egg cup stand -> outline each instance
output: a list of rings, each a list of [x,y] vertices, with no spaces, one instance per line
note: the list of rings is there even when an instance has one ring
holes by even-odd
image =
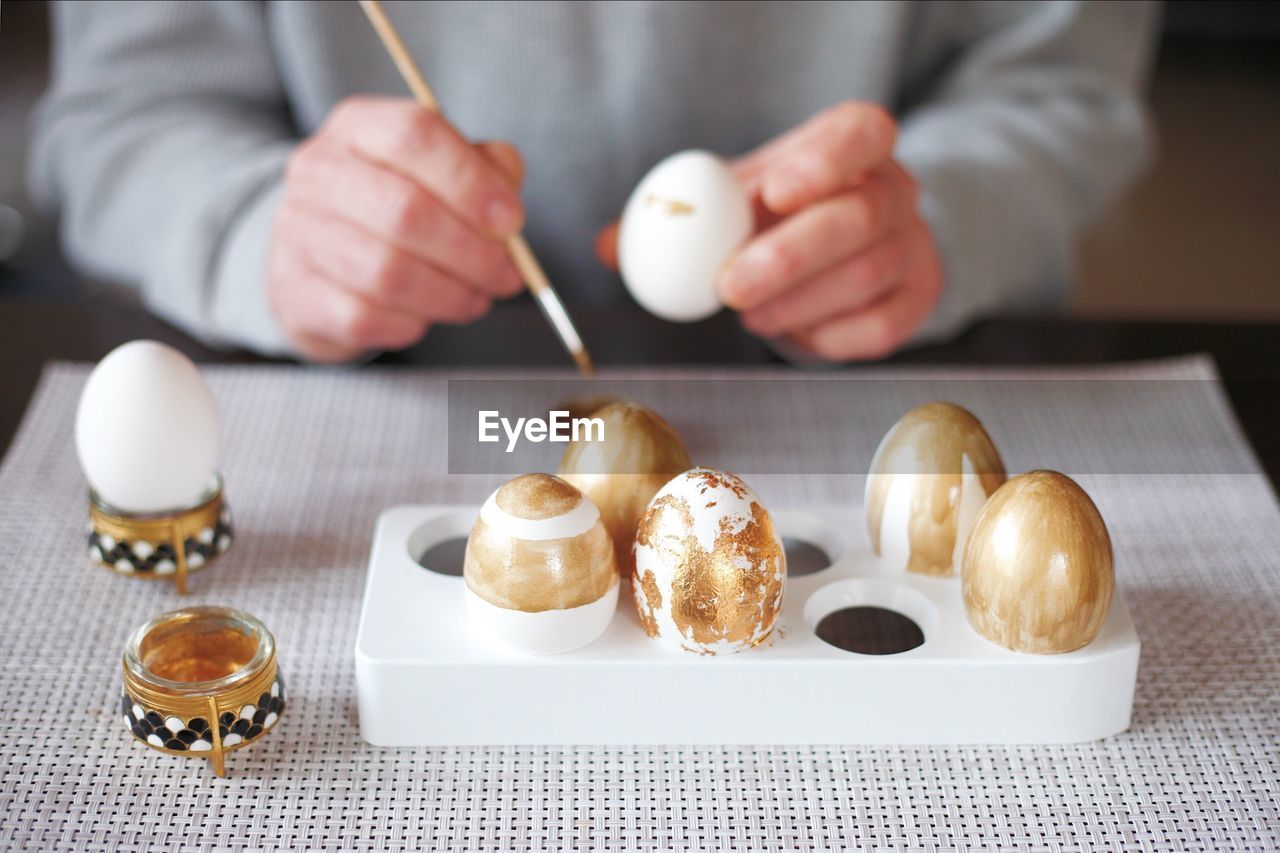
[[[818,744],[1054,743],[1094,740],[1121,732],[1129,726],[1140,645],[1125,603],[1117,590],[1100,634],[1084,649],[1062,655],[1022,655],[992,644],[972,630],[965,616],[959,580],[891,573],[872,554],[855,510],[773,513],[781,535],[815,545],[832,559],[829,568],[788,579],[783,612],[769,641],[737,655],[706,657],[669,649],[644,635],[625,585],[616,616],[605,634],[588,646],[568,654],[540,657],[505,650],[468,630],[462,579],[421,566],[417,559],[434,545],[468,535],[479,508],[466,506],[403,506],[386,510],[377,521],[355,650],[360,731],[373,746],[524,744]],[[896,655],[864,655],[845,651],[821,641],[813,629],[826,614],[857,605],[887,608],[913,619],[924,634],[924,644]]]
[[[164,514],[132,514],[113,508],[91,490],[89,504],[88,554],[91,561],[118,574],[149,579],[172,580],[178,593],[185,594],[188,574],[205,566],[227,551],[235,538],[230,513],[224,499],[222,482],[220,477],[199,504]]]

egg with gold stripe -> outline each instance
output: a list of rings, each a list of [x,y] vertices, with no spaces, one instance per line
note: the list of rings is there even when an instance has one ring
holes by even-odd
[[[739,652],[764,642],[773,630],[782,607],[786,578],[786,560],[782,542],[770,515],[755,492],[738,476],[699,466],[671,479],[654,497],[638,525],[632,591],[641,622],[648,635],[673,648],[708,655]]]
[[[1083,647],[1095,639],[1109,611],[1114,588],[1113,559],[1110,537],[1100,512],[1084,490],[1068,476],[1052,471],[1033,471],[1013,478],[996,491],[981,511],[971,533],[963,556],[962,589],[967,618],[974,629],[992,642],[1015,651],[1042,654],[1064,653]]]
[[[473,634],[531,654],[553,654],[567,652],[595,641],[607,628],[615,612],[619,583],[612,543],[595,505],[571,484],[550,474],[529,474],[515,478],[495,491],[485,502],[468,538],[463,567],[469,621]]]
[[[979,420],[963,407],[945,402],[932,402],[909,411],[885,435],[874,456],[866,486],[865,513],[873,549],[885,563],[900,570],[927,575],[948,576],[958,573],[967,537],[985,501],[1007,480],[1004,465],[994,443]]]

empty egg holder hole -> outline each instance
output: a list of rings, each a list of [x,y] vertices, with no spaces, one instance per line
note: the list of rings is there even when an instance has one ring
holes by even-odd
[[[802,577],[816,574],[829,568],[840,560],[844,551],[844,541],[842,535],[827,522],[820,518],[801,511],[776,513],[775,522],[779,533],[782,538],[787,560],[788,577]]]
[[[883,578],[852,578],[833,582],[816,590],[805,602],[803,614],[805,623],[826,646],[852,654],[869,657],[891,657],[924,648],[938,629],[939,617],[936,605],[922,592],[897,581]],[[846,624],[833,626],[838,630],[819,632],[819,626],[829,617],[840,619],[840,614],[845,614]],[[918,629],[921,636],[917,642],[910,625],[903,624],[902,619],[909,620]],[[881,636],[869,635],[865,628],[881,628]]]
[[[476,518],[476,512],[453,511],[437,515],[420,525],[410,534],[407,545],[408,555],[416,564],[435,574],[451,577],[461,577],[467,540]]]

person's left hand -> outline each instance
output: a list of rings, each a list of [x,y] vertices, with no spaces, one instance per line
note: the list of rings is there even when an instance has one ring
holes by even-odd
[[[832,107],[738,160],[733,166],[756,209],[755,235],[725,264],[717,284],[723,303],[741,312],[743,325],[758,336],[789,339],[804,349],[832,361],[881,358],[898,349],[924,323],[938,301],[943,285],[942,267],[931,231],[917,210],[917,190],[914,180],[892,157],[897,125],[885,110],[871,103],[849,102]],[[615,261],[616,225],[601,233],[596,249],[606,263]]]

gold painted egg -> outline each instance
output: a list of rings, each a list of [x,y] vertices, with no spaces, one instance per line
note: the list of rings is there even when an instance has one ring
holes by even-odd
[[[522,651],[543,654],[566,652],[590,643],[603,633],[615,612],[619,583],[612,544],[594,504],[572,485],[550,474],[529,474],[515,478],[495,491],[486,501],[468,539],[463,568],[469,619],[474,632]]]
[[[575,486],[596,504],[613,542],[618,566],[624,577],[629,577],[633,567],[633,546],[639,521],[653,497],[673,476],[689,469],[692,463],[680,437],[667,422],[651,410],[632,403],[616,402],[595,411],[591,415],[604,423],[604,441],[574,441],[566,450],[559,469],[560,476]]]
[[[699,466],[673,478],[657,492],[640,522],[635,541],[635,568],[631,587],[645,632],[665,644],[699,654],[735,653],[759,644],[769,636],[781,611],[786,579],[786,560],[782,542],[770,515],[752,489],[737,476]]]
[[[883,438],[873,459],[866,486],[865,512],[873,549],[883,561],[901,570],[930,575],[944,576],[958,573],[966,539],[985,501],[1007,480],[1003,461],[981,422],[965,408],[942,401],[919,406],[902,417]]]
[[[1044,654],[1068,652],[1083,647],[1094,639],[1107,616],[1114,588],[1112,548],[1107,528],[1094,503],[1079,485],[1065,475],[1050,471],[1034,471],[1012,478],[992,496],[979,514],[964,552],[962,576],[963,599],[970,624],[988,640],[1015,651]]]
[[[579,418],[590,417],[600,410],[612,404],[622,402],[619,398],[609,395],[589,395],[565,399],[551,408],[553,409],[567,411],[570,418]]]

